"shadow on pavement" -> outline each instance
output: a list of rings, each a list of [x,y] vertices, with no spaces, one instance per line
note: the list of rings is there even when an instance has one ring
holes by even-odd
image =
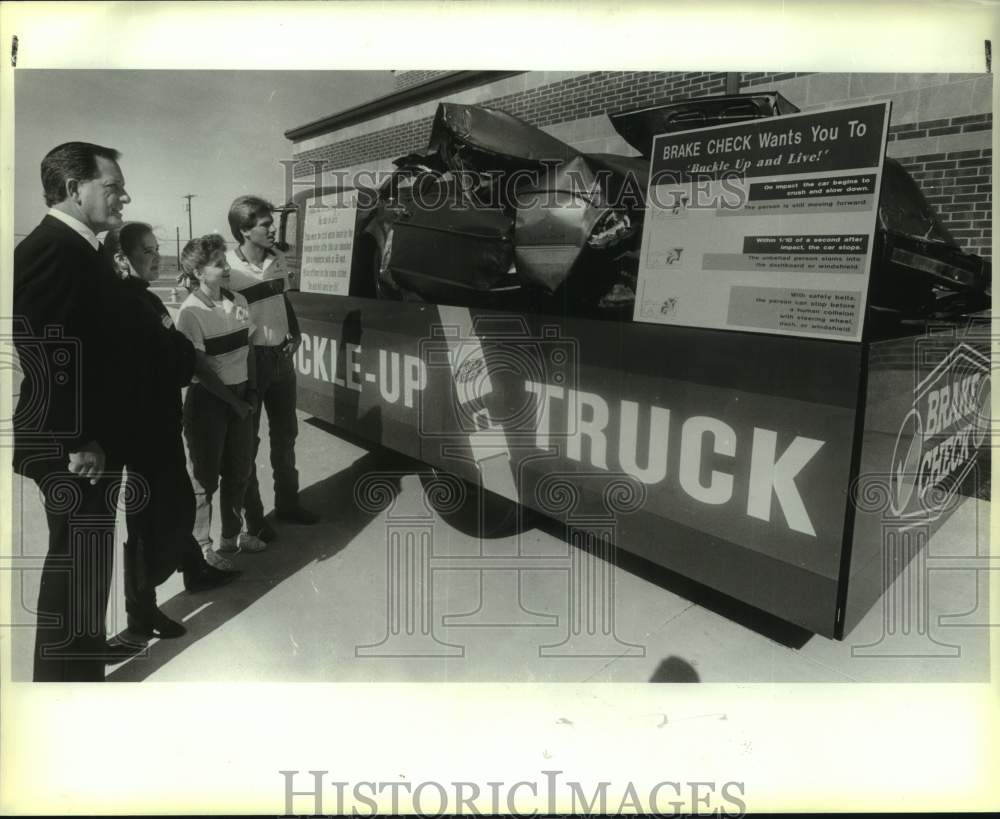
[[[279,584],[313,562],[327,560],[343,550],[371,521],[378,513],[360,509],[355,501],[355,485],[367,473],[384,470],[390,463],[399,466],[395,453],[376,449],[339,472],[301,491],[300,497],[304,506],[320,513],[323,518],[314,526],[274,524],[279,536],[266,551],[238,560],[243,574],[229,585],[216,590],[194,594],[182,592],[160,603],[160,608],[172,619],[183,622],[189,631],[182,638],[154,641],[138,656],[107,674],[107,681],[135,682],[145,679],[193,644],[245,610]],[[381,497],[387,508],[399,493],[398,481],[392,490]]]
[[[649,681],[655,683],[700,683],[700,678],[693,666],[681,658],[675,656],[671,656],[660,662]]]

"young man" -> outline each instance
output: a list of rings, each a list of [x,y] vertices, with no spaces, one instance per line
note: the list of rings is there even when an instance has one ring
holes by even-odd
[[[293,311],[284,291],[290,277],[283,256],[274,246],[273,205],[256,196],[241,196],[232,203],[229,213],[229,225],[238,246],[227,251],[227,260],[231,269],[230,287],[247,299],[255,329],[252,337],[259,401],[253,420],[254,438],[254,462],[244,504],[247,532],[265,541],[273,539],[275,533],[265,520],[256,469],[261,411],[266,410],[269,424],[270,460],[273,471],[275,498],[275,516],[277,520],[306,525],[314,524],[319,517],[299,504],[299,490],[294,447],[297,434],[296,401],[296,379],[293,357],[300,341],[299,328]]]
[[[129,321],[120,319],[120,281],[108,258],[101,252],[96,233],[121,226],[123,205],[130,203],[116,149],[75,141],[54,147],[41,162],[41,177],[48,214],[14,250],[14,289],[15,343],[25,373],[14,417],[14,470],[35,481],[44,498],[49,537],[39,592],[34,668],[35,681],[97,681],[104,680],[106,612],[111,580],[115,516],[123,459],[122,421],[129,388],[121,373],[129,372],[130,357],[141,343]]]

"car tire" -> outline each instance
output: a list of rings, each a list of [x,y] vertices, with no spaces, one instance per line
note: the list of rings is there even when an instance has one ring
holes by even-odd
[[[473,537],[498,538],[512,535],[526,528],[531,517],[530,510],[513,501],[489,491],[478,485],[436,468],[430,466],[427,471],[421,472],[420,477],[427,503],[443,520],[462,533]]]

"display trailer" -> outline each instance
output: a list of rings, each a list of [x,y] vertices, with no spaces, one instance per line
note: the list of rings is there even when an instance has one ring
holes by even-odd
[[[358,437],[425,463],[428,500],[446,517],[476,503],[484,537],[531,510],[825,637],[843,639],[956,507],[990,444],[989,263],[933,237],[935,224],[912,178],[884,156],[892,110],[886,102],[800,113],[777,94],[769,98],[714,97],[691,123],[692,105],[657,108],[655,122],[619,115],[615,128],[635,137],[640,156],[621,161],[541,144],[515,118],[483,108],[439,107],[428,156],[408,158],[378,190],[315,186],[296,195],[283,214],[282,229],[299,260],[300,291],[289,293],[303,333],[296,359],[300,409]],[[557,156],[525,185],[487,202],[498,182]],[[483,162],[500,167],[505,175],[483,182]],[[583,187],[572,189],[574,167]]]

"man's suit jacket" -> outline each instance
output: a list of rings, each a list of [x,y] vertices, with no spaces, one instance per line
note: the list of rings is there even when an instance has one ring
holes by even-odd
[[[32,478],[61,460],[64,470],[68,454],[91,440],[100,443],[110,462],[122,463],[121,419],[126,360],[122,349],[128,345],[128,331],[121,324],[118,276],[105,257],[69,226],[48,215],[14,250],[14,300],[15,342],[24,375],[14,417],[14,469]]]

